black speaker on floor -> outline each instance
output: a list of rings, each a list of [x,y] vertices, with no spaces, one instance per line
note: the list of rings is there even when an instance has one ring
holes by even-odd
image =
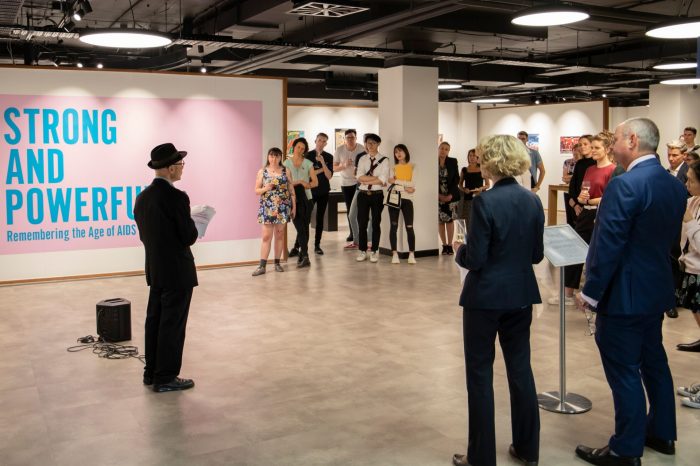
[[[96,317],[97,333],[104,341],[111,342],[117,342],[131,340],[131,319],[130,317],[131,305],[130,301],[120,298],[113,298],[98,302],[96,306]]]

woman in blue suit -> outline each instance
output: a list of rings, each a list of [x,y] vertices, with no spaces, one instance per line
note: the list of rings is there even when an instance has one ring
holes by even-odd
[[[468,450],[466,455],[457,454],[452,458],[455,466],[496,466],[493,380],[493,363],[495,355],[495,340],[498,335],[504,358],[509,382],[513,439],[508,452],[525,465],[536,465],[539,457],[539,417],[537,397],[530,361],[530,327],[532,319],[532,304],[542,303],[532,264],[539,263],[543,258],[543,240],[544,218],[543,208],[537,195],[519,185],[514,177],[526,171],[531,163],[524,145],[514,137],[505,134],[484,138],[477,149],[484,177],[491,180],[494,187],[474,199],[466,244],[454,244],[457,264],[469,270],[460,298],[460,304],[463,308],[463,324],[469,418]]]

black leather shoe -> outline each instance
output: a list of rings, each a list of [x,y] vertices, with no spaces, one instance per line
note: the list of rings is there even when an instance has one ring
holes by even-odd
[[[352,242],[354,241],[353,236],[354,235],[350,235],[346,238],[346,242]]]
[[[322,249],[317,244],[314,249],[315,254],[320,255],[324,255],[324,253]]]
[[[311,263],[310,262],[308,256],[303,256],[297,265],[297,268],[300,268],[309,267]]]
[[[462,454],[454,454],[452,460],[453,465],[456,466],[470,466],[470,465],[467,460],[467,456]]]
[[[641,461],[639,457],[628,457],[616,456],[612,454],[610,449],[607,445],[601,448],[592,448],[582,445],[577,445],[575,452],[580,458],[592,464],[603,466],[641,466]]]
[[[194,382],[190,379],[186,379],[175,377],[173,380],[165,384],[155,384],[152,391],[161,393],[162,392],[176,391],[189,389],[194,387]]]
[[[677,309],[675,307],[670,309],[665,312],[667,317],[672,318],[678,318],[679,316]]]
[[[677,348],[679,351],[694,352],[700,352],[700,340],[691,343],[681,344],[677,344]]]
[[[645,446],[663,454],[670,455],[675,455],[675,442],[672,440],[665,440],[653,437],[646,437],[645,442]]]
[[[520,456],[516,451],[512,443],[509,447],[509,453],[511,457],[512,457],[525,466],[538,466],[538,461],[529,461]]]
[[[143,378],[143,384],[148,386],[153,384],[153,378],[152,376],[144,375]]]
[[[292,248],[289,252],[289,257],[294,257],[299,256],[299,249],[295,248]]]

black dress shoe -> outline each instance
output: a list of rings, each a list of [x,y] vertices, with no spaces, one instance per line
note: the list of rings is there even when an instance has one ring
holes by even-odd
[[[645,446],[663,454],[670,455],[675,455],[675,442],[672,440],[665,440],[653,437],[646,437],[645,442]]]
[[[294,248],[289,251],[289,257],[294,257],[299,256],[299,250],[300,249]]]
[[[189,389],[194,387],[194,382],[190,379],[185,379],[176,377],[171,381],[164,384],[156,384],[152,387],[154,392],[164,392],[184,390]]]
[[[301,260],[298,262],[297,267],[298,268],[300,268],[309,267],[310,265],[311,264],[309,259],[308,256],[300,256]]]
[[[346,242],[352,242],[354,241],[353,236],[354,235],[350,235],[346,238]]]
[[[315,254],[320,255],[324,255],[324,253],[322,249],[317,244],[314,249]]]
[[[470,465],[467,460],[467,456],[462,454],[454,454],[452,460],[453,465],[456,466],[470,466]]]
[[[665,312],[667,317],[672,318],[678,318],[679,316],[677,309],[675,307],[670,309]]]
[[[143,378],[143,384],[148,386],[153,384],[153,378],[152,376],[144,375]]]
[[[700,340],[691,343],[681,344],[677,344],[677,348],[679,351],[694,352],[700,352]]]
[[[448,250],[448,246],[446,245],[442,245],[442,249],[441,254],[443,255],[447,255],[449,254]]]
[[[607,445],[601,448],[592,448],[582,445],[578,445],[575,450],[577,455],[578,456],[589,463],[601,466],[641,466],[641,461],[639,457],[628,457],[616,456],[612,454],[610,449]]]
[[[509,447],[509,454],[515,459],[521,463],[525,466],[538,466],[538,461],[530,461],[525,459],[518,454],[515,449],[512,443]]]

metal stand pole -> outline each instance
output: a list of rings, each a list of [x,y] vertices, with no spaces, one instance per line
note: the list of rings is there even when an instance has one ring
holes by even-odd
[[[560,267],[560,370],[560,391],[555,391],[545,392],[538,394],[538,401],[540,408],[549,411],[568,414],[577,414],[587,412],[592,408],[592,404],[590,400],[578,394],[566,392],[566,347],[565,343],[566,335],[565,310],[565,299],[564,267]]]

